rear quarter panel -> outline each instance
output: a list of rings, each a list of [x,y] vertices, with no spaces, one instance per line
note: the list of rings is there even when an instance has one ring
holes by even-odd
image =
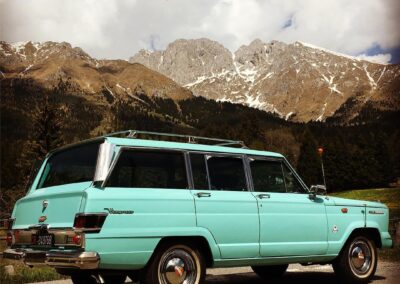
[[[137,269],[142,268],[148,261],[157,245],[163,237],[174,236],[202,236],[206,238],[215,257],[219,259],[219,251],[211,234],[207,230],[196,227],[196,218],[193,198],[189,190],[159,189],[145,189],[111,188],[102,189],[92,188],[87,190],[88,195],[84,207],[84,212],[107,212],[106,208],[112,208],[116,210],[133,210],[134,214],[108,214],[100,234],[86,234],[86,250],[99,252],[101,260],[100,268]]]

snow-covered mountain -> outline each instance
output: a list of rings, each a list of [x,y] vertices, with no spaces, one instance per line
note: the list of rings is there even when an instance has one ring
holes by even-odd
[[[277,114],[285,119],[304,122],[312,120],[321,121],[339,115],[348,121],[355,118],[367,105],[382,111],[400,109],[400,65],[383,65],[365,61],[300,42],[290,44],[274,41],[267,43],[257,39],[247,45],[242,46],[233,53],[217,42],[205,38],[193,40],[178,40],[168,45],[167,50],[151,52],[143,49],[130,58],[130,62],[140,63],[171,78],[178,83],[188,88],[196,95],[219,101],[227,101],[246,105]]]

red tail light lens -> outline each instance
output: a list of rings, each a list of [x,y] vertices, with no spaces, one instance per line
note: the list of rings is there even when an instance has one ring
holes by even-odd
[[[101,229],[108,214],[104,213],[78,213],[80,214],[76,214],[74,222],[74,228],[77,229],[87,232],[100,232]]]
[[[79,234],[76,235],[72,237],[72,242],[77,245],[81,245],[82,240],[82,236]]]

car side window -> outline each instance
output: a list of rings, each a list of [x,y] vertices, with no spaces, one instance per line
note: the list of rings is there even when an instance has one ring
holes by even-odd
[[[274,192],[285,193],[286,191],[283,172],[282,170],[282,166],[280,161],[265,160],[250,160],[250,166],[252,174],[253,181],[254,191],[259,192]]]
[[[202,154],[191,153],[190,155],[190,159],[192,172],[194,187],[196,189],[209,189],[208,177],[207,173],[205,156]]]
[[[154,151],[134,150],[123,150],[113,170],[107,183],[108,187],[146,188],[184,189],[188,187],[184,157],[183,153],[177,152]]]
[[[294,173],[290,170],[286,164],[281,164],[283,165],[283,169],[286,187],[288,193],[306,193],[306,192],[298,180],[294,175]]]
[[[212,191],[213,190],[218,190],[241,191],[247,191],[247,186],[245,173],[244,166],[242,158],[234,157],[227,157],[207,156],[207,163],[210,181]]]

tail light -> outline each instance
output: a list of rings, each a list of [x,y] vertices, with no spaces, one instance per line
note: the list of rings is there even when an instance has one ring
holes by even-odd
[[[85,232],[90,232],[95,233],[100,232],[101,229],[107,216],[107,213],[79,213],[75,215],[74,226],[74,228]]]
[[[15,218],[8,218],[10,219],[6,219],[0,220],[0,223],[3,223],[1,227],[6,228],[4,229],[8,230],[5,240],[6,240],[6,245],[10,247],[11,246],[14,244],[15,240],[15,239],[14,235],[12,231],[12,227],[15,221]]]

